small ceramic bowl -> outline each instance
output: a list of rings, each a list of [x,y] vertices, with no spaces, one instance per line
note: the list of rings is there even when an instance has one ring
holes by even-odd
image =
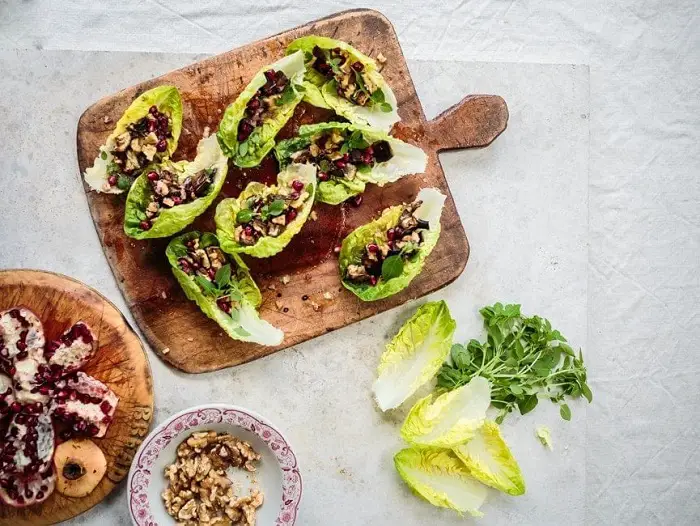
[[[295,524],[302,494],[302,480],[296,456],[285,437],[265,418],[247,409],[225,404],[212,404],[193,407],[175,415],[157,427],[143,442],[132,463],[128,479],[128,503],[132,523],[137,526],[164,526],[175,525],[176,521],[167,513],[161,495],[168,485],[163,469],[175,460],[177,446],[194,432],[208,430],[227,432],[250,443],[262,457],[254,474],[240,470],[235,481],[241,487],[241,495],[247,494],[248,488],[254,485],[264,494],[264,503],[257,511],[257,526],[291,526]]]

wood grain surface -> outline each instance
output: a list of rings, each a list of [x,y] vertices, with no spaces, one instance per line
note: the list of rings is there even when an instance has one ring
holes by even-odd
[[[123,295],[145,337],[162,359],[186,372],[203,372],[244,363],[363,319],[439,289],[456,279],[465,267],[469,254],[469,245],[437,155],[440,150],[486,146],[504,130],[509,116],[505,102],[499,96],[471,95],[433,120],[427,123],[393,27],[381,13],[369,10],[348,11],[299,27],[169,73],[100,100],[85,111],[78,124],[77,151],[81,173],[92,164],[96,154],[125,108],[142,92],[159,84],[173,84],[180,89],[183,99],[183,131],[175,158],[192,158],[196,144],[205,132],[215,132],[225,107],[230,104],[259,69],[283,56],[286,46],[297,37],[311,34],[324,35],[346,41],[373,57],[380,52],[388,59],[382,73],[396,94],[402,121],[394,127],[393,135],[424,148],[430,159],[425,173],[406,177],[381,189],[369,184],[360,207],[316,205],[317,221],[310,220],[282,253],[269,259],[246,259],[263,294],[262,317],[285,331],[285,339],[279,347],[267,347],[230,340],[216,324],[204,316],[193,303],[188,301],[173,277],[163,252],[169,240],[135,241],[123,233],[123,197],[85,191],[91,212],[103,248]],[[341,286],[334,247],[353,229],[370,220],[387,206],[413,200],[420,187],[435,186],[448,196],[443,213],[441,238],[421,274],[403,292],[384,300],[365,304]],[[221,197],[236,196],[249,180],[264,180],[276,166],[270,157],[257,169],[240,170],[231,166]],[[330,118],[303,102],[278,138],[292,136],[299,125]],[[199,230],[212,230],[215,204],[192,225]],[[290,276],[289,284],[282,285],[281,277]]]
[[[38,526],[58,523],[76,516],[102,501],[128,473],[133,456],[148,432],[153,414],[153,393],[150,366],[141,342],[116,307],[96,291],[79,282],[65,276],[47,272],[28,270],[0,270],[0,311],[18,305],[28,307],[42,319],[47,342],[55,338],[77,321],[82,320],[92,327],[99,349],[83,370],[109,386],[120,398],[113,421],[105,437],[92,439],[103,451],[107,460],[107,472],[95,490],[85,498],[70,498],[62,496],[56,490],[43,504],[19,509],[0,504],[0,525],[15,526]]]

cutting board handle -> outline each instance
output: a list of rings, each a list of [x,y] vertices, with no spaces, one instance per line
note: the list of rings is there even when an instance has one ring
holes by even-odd
[[[432,120],[426,123],[426,135],[437,151],[479,147],[485,147],[495,140],[506,128],[509,115],[506,103],[502,97],[494,95],[469,95],[453,106]]]

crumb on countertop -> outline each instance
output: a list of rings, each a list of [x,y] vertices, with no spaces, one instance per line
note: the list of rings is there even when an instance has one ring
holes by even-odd
[[[167,347],[163,349],[162,349],[161,353],[164,355],[167,355],[170,351],[171,350]]]
[[[290,276],[289,275],[285,275],[281,277],[280,280],[284,285],[287,285],[291,280]]]
[[[111,118],[108,116],[104,116],[103,122],[106,124],[110,123],[111,122]]]

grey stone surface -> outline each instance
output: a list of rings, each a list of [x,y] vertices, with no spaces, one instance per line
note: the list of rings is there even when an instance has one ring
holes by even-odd
[[[477,308],[493,301],[521,302],[526,312],[547,315],[575,345],[587,349],[588,68],[584,66],[435,62],[409,61],[409,66],[429,117],[471,92],[501,93],[509,103],[511,116],[508,131],[486,150],[446,153],[441,158],[471,244],[472,255],[465,272],[456,282],[431,298],[446,298],[458,323],[458,340],[480,336]],[[156,395],[156,423],[187,406],[208,402],[229,402],[249,407],[267,416],[280,427],[294,445],[302,466],[305,486],[299,525],[395,524],[410,525],[463,523],[455,514],[433,508],[411,494],[394,473],[392,456],[402,445],[397,431],[406,409],[383,415],[373,405],[370,390],[378,357],[388,340],[421,300],[244,366],[192,377],[169,368],[150,352]],[[81,188],[75,155],[75,129],[81,110],[103,95],[195,60],[196,56],[137,53],[1,51],[0,59],[2,97],[0,101],[0,179],[2,194],[0,268],[40,268],[69,274],[96,288],[125,310],[124,304],[99,245]],[[560,422],[555,406],[544,405],[526,417],[508,418],[503,431],[522,467],[528,484],[528,495],[515,499],[492,492],[484,509],[488,524],[529,524],[584,523],[586,483],[587,407],[575,402],[573,422]],[[70,524],[129,524],[124,484],[104,502]],[[534,436],[535,425],[548,423],[554,432],[555,452],[545,451]]]

